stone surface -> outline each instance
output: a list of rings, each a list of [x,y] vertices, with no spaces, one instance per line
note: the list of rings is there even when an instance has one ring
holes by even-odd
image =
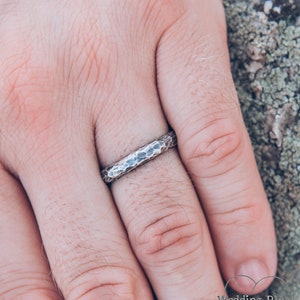
[[[277,278],[269,289],[254,299],[291,300],[300,300],[300,294],[300,0],[276,0],[272,1],[258,0],[224,0],[228,27],[228,37],[233,75],[238,92],[244,117],[253,145],[257,161],[265,187],[273,212],[277,235],[279,265],[277,276],[284,280],[286,284]],[[237,295],[232,291],[231,296]]]

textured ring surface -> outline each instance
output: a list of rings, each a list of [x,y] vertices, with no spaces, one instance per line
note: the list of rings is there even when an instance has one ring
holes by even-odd
[[[110,183],[140,166],[155,158],[165,152],[169,149],[177,145],[177,141],[175,133],[171,131],[166,134],[156,139],[150,143],[145,145],[123,158],[119,161],[114,163],[110,166],[105,168],[101,171],[101,175],[105,183]]]

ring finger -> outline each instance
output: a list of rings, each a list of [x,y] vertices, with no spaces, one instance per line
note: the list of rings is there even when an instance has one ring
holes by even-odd
[[[131,244],[135,253],[143,267],[159,299],[210,299],[223,294],[224,290],[208,229],[195,192],[175,149],[170,151],[112,183],[111,188],[112,193],[128,233]],[[119,72],[119,74],[127,74],[126,78],[117,78],[115,84],[122,93],[122,101],[112,101],[105,106],[98,118],[96,137],[98,152],[102,166],[107,166],[146,143],[156,138],[166,132],[168,127],[162,112],[156,90],[153,70],[148,67],[154,64],[152,52],[148,50],[149,55],[145,58],[146,49],[139,49],[138,53],[143,53],[143,57],[131,57],[129,54],[125,61],[131,65],[131,71]],[[112,110],[119,115],[113,119],[104,117],[110,116]],[[118,99],[119,93],[111,95],[111,99]],[[145,74],[142,81],[137,74]],[[118,67],[125,69],[125,64]],[[118,122],[113,121],[118,118]]]

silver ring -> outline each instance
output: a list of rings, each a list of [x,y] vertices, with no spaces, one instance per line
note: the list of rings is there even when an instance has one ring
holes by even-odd
[[[160,155],[167,151],[169,149],[177,145],[177,139],[175,134],[172,130],[166,134],[143,146],[126,156],[120,160],[105,168],[101,171],[101,175],[103,180],[107,183],[111,183],[119,178]]]

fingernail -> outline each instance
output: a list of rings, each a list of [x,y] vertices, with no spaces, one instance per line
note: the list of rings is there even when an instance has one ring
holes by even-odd
[[[241,264],[237,269],[235,280],[235,284],[237,285],[239,291],[243,291],[244,293],[251,294],[257,293],[261,291],[268,286],[272,279],[268,278],[270,275],[266,266],[264,263],[257,259],[251,259]]]

